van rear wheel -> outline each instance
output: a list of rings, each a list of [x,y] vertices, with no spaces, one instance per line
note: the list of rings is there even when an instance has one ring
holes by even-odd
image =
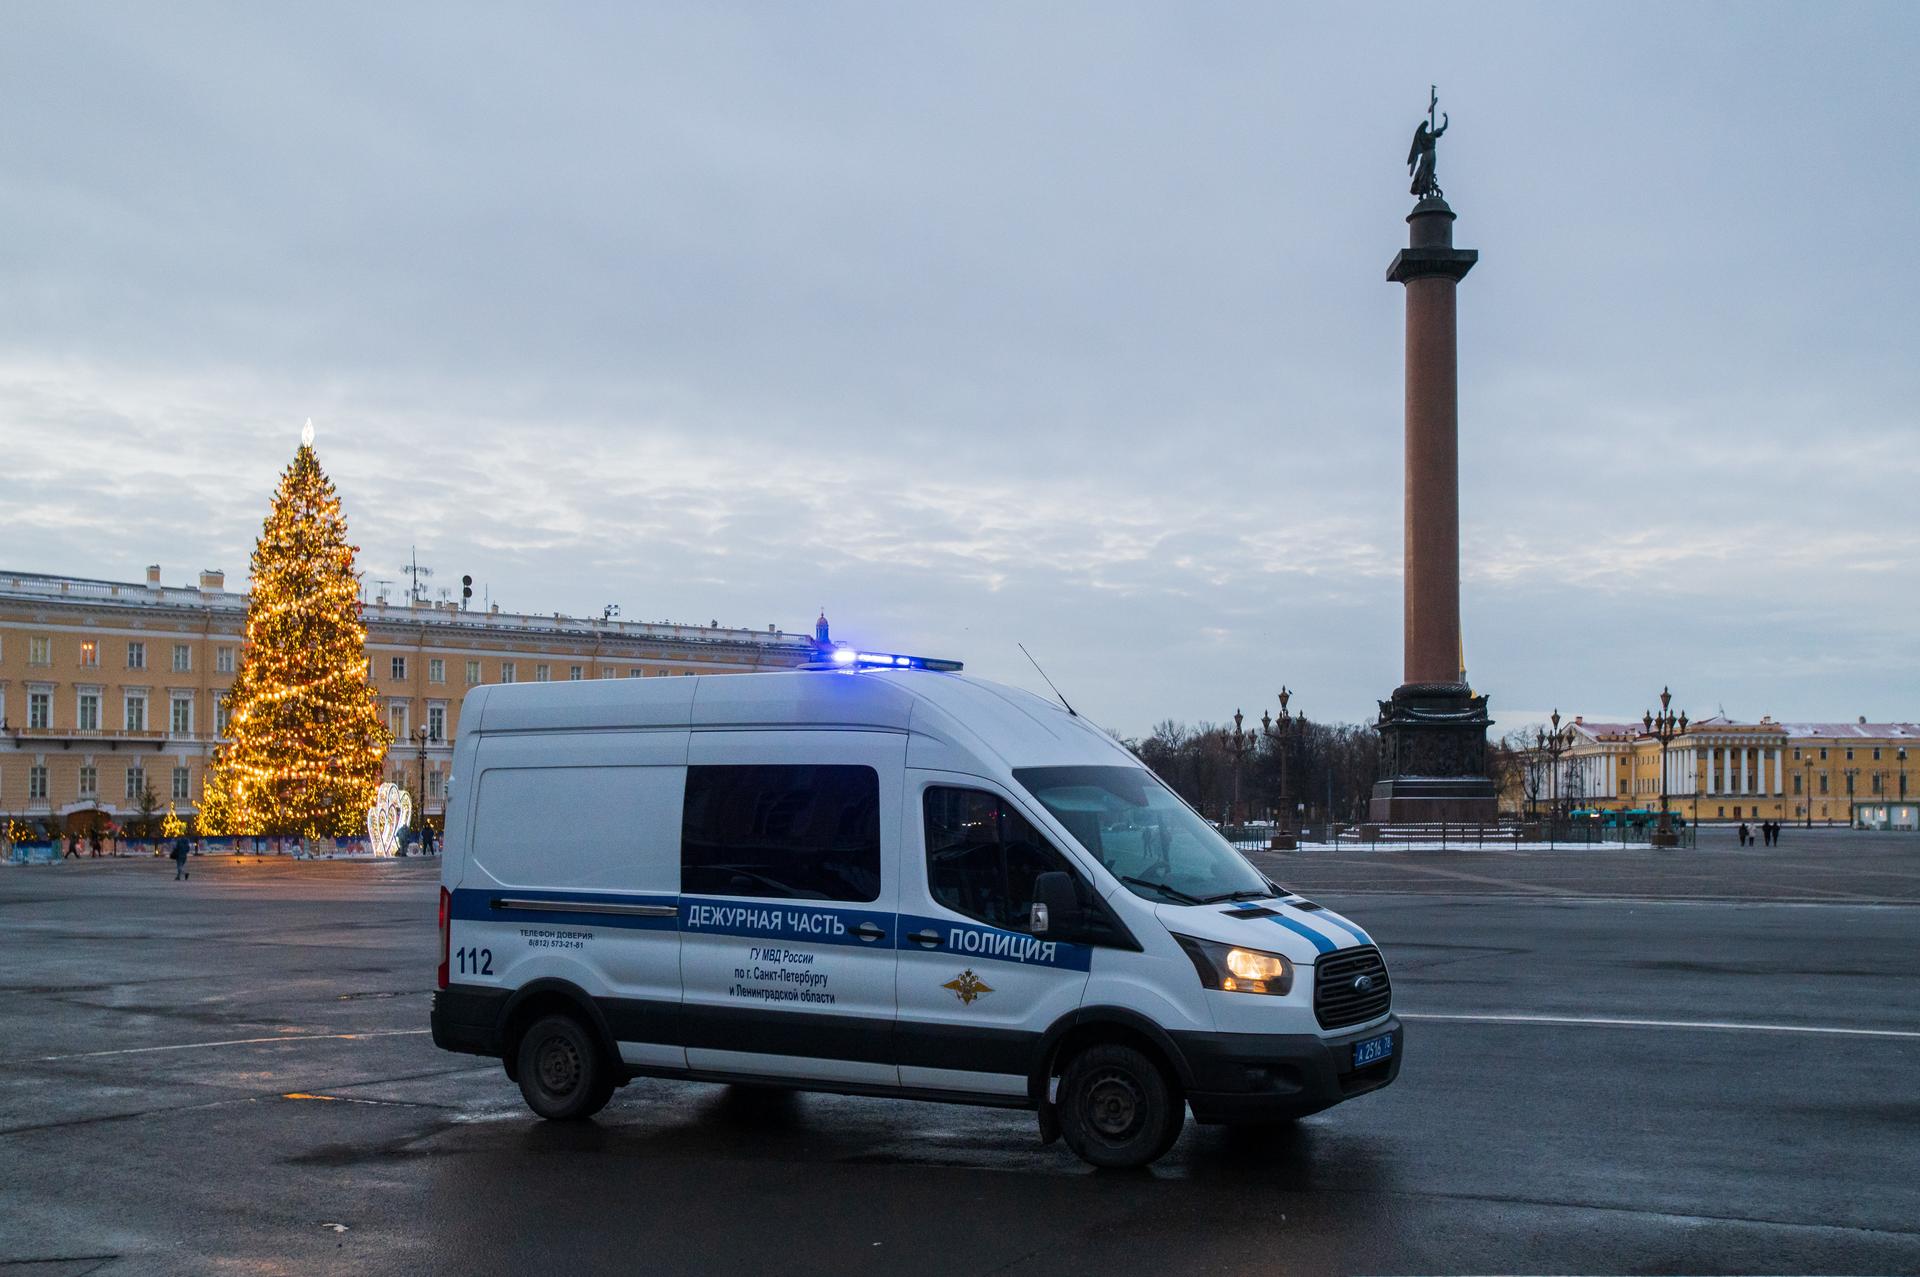
[[[1155,1062],[1138,1049],[1118,1044],[1101,1044],[1081,1052],[1068,1063],[1059,1089],[1058,1112],[1063,1138],[1075,1154],[1091,1165],[1108,1168],[1132,1168],[1147,1165],[1170,1149],[1184,1126],[1185,1106]]]
[[[604,1107],[615,1089],[612,1071],[592,1034],[577,1019],[562,1014],[538,1019],[521,1037],[517,1051],[517,1069],[520,1088],[529,1107],[543,1119],[563,1121],[586,1119]]]

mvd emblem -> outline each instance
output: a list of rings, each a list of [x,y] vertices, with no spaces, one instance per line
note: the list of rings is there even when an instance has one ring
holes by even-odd
[[[969,1005],[983,994],[993,992],[992,988],[977,977],[971,969],[967,969],[954,979],[945,983],[942,987],[952,990],[962,1003]]]

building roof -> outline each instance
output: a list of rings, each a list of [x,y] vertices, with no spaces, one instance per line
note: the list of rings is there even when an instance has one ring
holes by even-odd
[[[1857,720],[1853,722],[1820,722],[1814,723],[1784,722],[1780,725],[1790,737],[1829,737],[1847,739],[1920,739],[1920,724],[1908,722],[1892,722],[1874,723]]]
[[[804,651],[813,648],[813,636],[777,630],[656,622],[571,617],[560,614],[522,614],[497,611],[462,611],[456,603],[376,599],[362,602],[362,618],[371,630],[391,625],[435,627],[462,633],[535,635],[588,640],[611,639],[742,645]],[[134,583],[0,569],[0,601],[161,610],[176,609],[244,615],[248,593],[198,585],[165,586],[156,582]],[[224,581],[221,573],[207,572],[202,577],[211,584]]]

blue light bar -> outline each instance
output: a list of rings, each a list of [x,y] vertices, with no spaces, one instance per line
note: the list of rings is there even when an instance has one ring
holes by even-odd
[[[809,662],[802,668],[815,669],[832,669],[885,668],[916,669],[940,672],[957,672],[963,669],[963,663],[958,661],[900,654],[869,652],[846,647],[836,647],[822,659]]]

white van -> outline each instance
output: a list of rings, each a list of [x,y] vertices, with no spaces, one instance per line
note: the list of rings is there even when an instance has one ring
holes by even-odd
[[[441,1048],[499,1058],[542,1118],[584,1119],[634,1077],[664,1077],[1026,1108],[1088,1163],[1142,1166],[1174,1144],[1190,1107],[1198,1122],[1270,1122],[1308,1114],[1392,1082],[1403,1045],[1382,955],[1360,926],[1274,885],[1112,738],[1048,700],[956,673],[952,663],[844,653],[842,670],[489,686],[468,694],[455,750],[440,900],[440,961],[431,1032]]]

